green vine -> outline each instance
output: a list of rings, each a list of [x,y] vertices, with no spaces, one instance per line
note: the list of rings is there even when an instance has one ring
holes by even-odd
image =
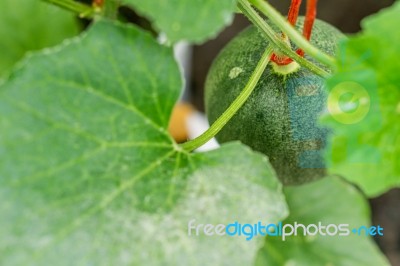
[[[283,40],[279,38],[277,34],[268,24],[251,6],[247,0],[238,0],[238,6],[245,16],[249,18],[252,23],[259,28],[264,35],[274,46],[278,48],[280,52],[291,58],[314,73],[320,76],[325,78],[329,77],[329,73],[307,60],[300,56],[295,52],[289,48]],[[291,29],[295,31],[287,22],[283,20],[283,23],[289,25]],[[312,45],[306,40],[307,45],[310,46]],[[309,50],[309,48],[306,48],[305,51]],[[302,49],[306,47],[301,46]]]
[[[266,16],[276,25],[280,28],[280,30],[286,34],[294,43],[305,51],[309,55],[314,58],[318,61],[328,66],[332,67],[336,67],[335,59],[320,50],[314,46],[308,41],[294,28],[288,23],[283,16],[270,5],[267,1],[261,0],[247,0],[249,1]],[[243,2],[243,0],[239,0],[239,2]]]
[[[260,78],[267,66],[270,60],[273,50],[270,45],[265,51],[262,56],[250,78],[248,82],[245,87],[239,95],[233,102],[225,111],[211,126],[208,130],[198,137],[185,143],[181,144],[182,148],[187,151],[192,151],[200,147],[206,143],[216,135],[228,122],[236,113],[243,105],[251,94],[256,86]]]

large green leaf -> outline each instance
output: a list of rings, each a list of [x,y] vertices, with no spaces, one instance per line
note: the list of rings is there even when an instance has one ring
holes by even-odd
[[[334,236],[310,235],[304,236],[302,229],[298,229],[298,236],[288,236],[284,242],[279,236],[267,237],[265,244],[258,257],[257,265],[281,265],[312,266],[329,265],[352,266],[382,266],[389,264],[378,250],[370,237],[365,236],[365,229],[360,230],[360,234],[351,232],[349,236]],[[349,230],[362,226],[369,226],[370,221],[368,205],[361,193],[341,179],[329,177],[303,186],[286,188],[285,193],[289,207],[290,215],[283,223],[292,225],[296,222],[305,225],[322,223],[323,227],[332,224],[350,224]],[[334,229],[330,228],[330,233],[334,233]]]
[[[76,20],[72,14],[58,8],[45,3],[39,0],[0,0],[0,76],[13,65],[13,64],[22,58],[27,51],[36,50],[51,46],[57,44],[66,38],[76,35],[79,28]]]
[[[214,36],[225,26],[231,23],[236,6],[236,0],[168,0],[148,0],[144,1],[140,0],[123,0],[123,2],[133,7],[138,11],[148,17],[154,22],[156,27],[167,35],[169,41],[174,42],[181,40],[186,40],[191,42],[200,43]]]
[[[171,49],[161,46],[149,35],[134,27],[123,26],[112,22],[99,21],[84,35],[54,49],[32,56],[25,61],[22,67],[14,72],[0,90],[0,265],[246,265],[253,261],[262,239],[258,238],[248,242],[244,238],[188,236],[188,222],[196,218],[196,224],[212,223],[216,224],[240,221],[253,223],[259,221],[276,222],[286,216],[287,211],[280,185],[265,157],[252,151],[240,144],[234,143],[208,153],[189,154],[181,150],[171,139],[166,130],[172,108],[180,93],[182,85],[180,74]]]
[[[341,175],[360,186],[368,196],[376,196],[391,188],[400,186],[400,65],[398,61],[400,57],[400,35],[398,29],[400,22],[400,1],[395,5],[363,21],[363,32],[350,38],[340,45],[338,71],[328,82],[330,93],[328,104],[330,112],[324,119],[335,131],[327,157],[330,165],[330,172]]]

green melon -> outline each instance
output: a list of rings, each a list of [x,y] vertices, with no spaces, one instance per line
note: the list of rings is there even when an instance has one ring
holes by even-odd
[[[325,109],[327,94],[324,88],[324,79],[314,74],[302,66],[298,71],[288,75],[277,74],[269,64],[252,94],[243,106],[220,132],[215,136],[220,143],[238,140],[254,149],[267,155],[277,174],[285,185],[297,185],[324,177],[326,171],[323,156],[323,150],[329,133],[329,129],[319,126],[318,117]],[[252,26],[242,32],[225,47],[215,60],[208,74],[205,87],[205,98],[206,112],[210,123],[214,122],[229,106],[244,88],[269,42]],[[328,54],[334,55],[338,40],[343,37],[342,33],[332,26],[316,19],[312,34],[311,43]],[[304,19],[299,17],[298,28],[302,28]],[[328,70],[306,55],[306,58],[328,71]]]

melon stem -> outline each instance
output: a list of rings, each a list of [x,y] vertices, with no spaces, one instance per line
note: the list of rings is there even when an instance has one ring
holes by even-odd
[[[313,25],[315,21],[317,10],[317,0],[307,0],[306,14],[305,21],[303,28],[303,35],[305,39],[310,40],[312,31]],[[299,11],[301,4],[302,0],[292,0],[290,8],[288,14],[288,21],[290,25],[295,26],[297,22]],[[294,61],[291,58],[287,57],[282,58],[278,57],[274,54],[271,59],[277,66],[285,66],[290,64]],[[302,57],[304,57],[305,53],[303,49],[297,49],[296,53]],[[287,36],[282,32],[283,38],[287,38]]]
[[[333,68],[336,67],[336,60],[332,57],[320,50],[314,46],[295,29],[292,25],[288,23],[284,17],[270,5],[267,1],[261,0],[249,0],[253,5],[273,22],[283,32],[299,47],[310,56],[322,63]],[[297,61],[294,57],[290,56],[292,58]]]
[[[315,64],[311,62],[300,56],[288,46],[282,38],[278,37],[276,32],[269,25],[254,9],[247,0],[238,0],[238,7],[247,18],[259,29],[261,34],[274,46],[275,50],[279,50],[283,54],[291,58],[303,67],[308,69],[315,74],[325,78],[330,77],[329,73]],[[282,18],[283,22],[287,24],[292,28],[292,26],[287,23],[284,18]]]

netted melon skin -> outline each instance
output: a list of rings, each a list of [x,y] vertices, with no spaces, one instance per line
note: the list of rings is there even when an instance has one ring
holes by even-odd
[[[326,174],[323,152],[329,132],[327,128],[320,126],[318,120],[320,115],[326,108],[327,93],[324,86],[325,80],[303,67],[298,71],[286,76],[280,75],[274,72],[269,64],[252,94],[243,106],[219,133],[216,138],[221,143],[238,140],[254,149],[267,155],[278,176],[285,185],[298,185],[321,178]],[[243,31],[228,44],[220,53],[213,63],[206,80],[205,91],[206,112],[210,123],[214,122],[229,106],[244,88],[269,42],[252,26]],[[345,36],[334,27],[320,20],[316,20],[311,39],[311,43],[328,54],[334,56],[337,48],[337,42]],[[328,71],[325,67],[306,55],[307,59]],[[297,28],[302,28],[304,18],[299,18]]]

